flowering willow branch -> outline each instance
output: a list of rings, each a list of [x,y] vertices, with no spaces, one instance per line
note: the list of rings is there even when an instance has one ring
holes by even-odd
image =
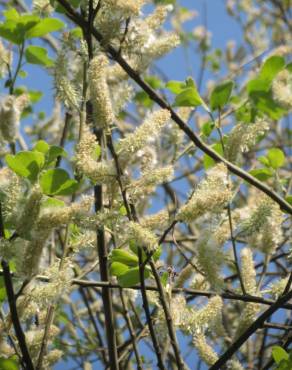
[[[150,312],[148,300],[145,287],[144,274],[145,265],[142,258],[142,252],[141,248],[138,249],[139,267],[139,272],[141,287],[141,291],[143,306],[145,313],[148,326],[155,351],[158,363],[157,364],[160,370],[165,369],[162,359],[161,352],[156,336],[153,325]],[[122,184],[121,177],[123,173],[121,166],[120,166],[118,157],[113,144],[111,135],[108,135],[107,140],[109,149],[114,159],[117,172],[117,179],[127,213],[128,219],[131,221],[137,219],[136,211],[132,203],[128,203],[126,191]]]
[[[176,123],[195,145],[214,160],[217,162],[223,162],[232,173],[243,179],[263,192],[276,202],[283,210],[292,215],[292,206],[279,195],[263,183],[242,169],[238,167],[224,158],[203,142],[179,116],[164,99],[162,99],[156,91],[149,86],[140,76],[125,60],[113,46],[109,45],[107,46],[103,45],[103,38],[101,34],[92,26],[91,33],[97,41],[101,43],[110,56],[123,68],[130,78],[131,78],[146,92],[150,99],[157,103],[161,108],[166,109],[171,113],[171,117],[175,123]],[[80,14],[74,10],[66,0],[57,0],[65,9],[67,11],[66,15],[76,24],[84,30],[87,30],[88,24]]]
[[[211,366],[209,370],[220,370],[235,353],[248,339],[252,335],[260,328],[263,326],[264,322],[284,304],[289,301],[292,297],[292,290],[287,294],[282,296],[268,309],[257,318],[244,332],[229,348],[218,360],[215,364]]]

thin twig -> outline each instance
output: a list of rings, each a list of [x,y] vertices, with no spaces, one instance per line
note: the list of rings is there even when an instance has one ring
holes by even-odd
[[[217,162],[223,162],[232,173],[240,177],[263,192],[276,202],[283,210],[292,215],[292,206],[279,195],[263,183],[242,169],[227,160],[203,142],[200,138],[178,115],[165,100],[160,97],[158,93],[147,84],[141,77],[126,61],[113,46],[109,45],[105,47],[110,56],[125,70],[129,77],[133,79],[147,94],[151,100],[155,101],[160,107],[166,109],[171,113],[171,117],[181,129],[197,147]],[[66,0],[58,0],[59,3],[65,8],[67,16],[75,23],[83,29],[87,29],[87,23],[79,13],[74,10]],[[103,45],[103,38],[99,31],[93,27],[91,31],[95,39]]]

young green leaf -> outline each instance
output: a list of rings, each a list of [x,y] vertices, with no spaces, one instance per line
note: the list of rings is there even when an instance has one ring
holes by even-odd
[[[112,262],[110,267],[110,271],[111,275],[119,277],[120,276],[124,274],[129,270],[129,266],[126,265],[120,262]]]
[[[59,199],[53,198],[54,197],[49,197],[41,202],[41,207],[44,208],[50,208],[63,207],[65,206],[65,202]]]
[[[19,370],[19,368],[20,368],[16,359],[12,357],[10,358],[0,357],[0,369],[3,370]]]
[[[211,157],[206,154],[204,154],[203,161],[204,167],[206,170],[215,165],[216,163]],[[223,150],[222,146],[220,142],[216,143],[211,146],[213,150],[214,150],[219,154],[223,156]]]
[[[273,176],[273,172],[268,168],[262,168],[258,169],[254,169],[248,172],[253,176],[255,177],[259,180],[262,181],[266,181]]]
[[[29,90],[28,93],[30,100],[32,103],[36,103],[37,102],[42,98],[43,94],[41,91],[35,90]]]
[[[43,140],[39,140],[34,146],[33,150],[36,151],[46,154],[48,151],[50,147],[49,144],[48,144]]]
[[[47,54],[47,50],[44,48],[39,46],[31,45],[26,48],[25,52],[25,56],[28,63],[40,65],[47,67],[51,67],[54,63],[54,61],[50,58],[49,58]]]
[[[288,197],[287,195],[285,199],[286,201],[287,202],[292,205],[292,195],[288,195]]]
[[[283,117],[283,115],[287,113],[287,110],[274,100],[271,91],[265,92],[267,91],[252,91],[250,94],[250,98],[254,107],[255,108],[259,111],[266,114],[269,117],[274,120],[278,120]]]
[[[212,92],[211,94],[210,101],[211,110],[222,110],[223,108],[228,102],[230,98],[234,84],[233,81],[228,81],[216,86]]]
[[[49,149],[47,153],[46,158],[47,164],[50,164],[56,159],[60,156],[65,157],[67,157],[67,153],[63,148],[58,146],[52,145]]]
[[[207,137],[209,137],[210,136],[212,132],[215,127],[215,124],[211,121],[209,121],[204,123],[201,129],[202,134],[206,136]]]
[[[64,27],[65,25],[60,19],[54,18],[47,18],[43,19],[39,22],[25,34],[27,39],[37,37],[41,37],[51,32],[58,31]]]
[[[259,75],[259,79],[269,81],[267,82],[271,83],[275,77],[285,66],[285,60],[283,57],[279,56],[272,56],[266,60],[261,68]]]
[[[261,156],[257,158],[259,162],[263,164],[263,165],[268,167],[269,165],[270,167],[270,163],[268,158],[264,156]]]
[[[269,163],[272,168],[276,169],[282,166],[285,162],[285,156],[282,150],[281,150],[277,148],[273,148],[268,151],[267,156]]]
[[[164,287],[166,287],[166,286],[168,279],[169,275],[168,272],[163,272],[163,273],[160,278],[161,282]]]
[[[194,107],[198,106],[203,105],[206,110],[208,110],[208,108],[201,97],[200,96],[196,88],[192,87],[187,87],[189,88],[186,88],[180,93],[176,96],[174,104],[175,107]]]
[[[287,360],[289,359],[289,355],[288,354],[282,347],[278,346],[273,346],[272,349],[272,354],[274,361],[278,364],[283,360]]]
[[[130,268],[127,272],[122,275],[119,276],[118,279],[119,284],[123,287],[130,287],[135,285],[139,283],[140,281],[140,276],[139,267],[134,267],[136,268]],[[146,269],[144,271],[144,279],[146,279],[150,276],[150,272]]]
[[[7,295],[6,294],[6,290],[3,277],[1,275],[0,278],[0,308],[1,306],[1,305],[4,301],[5,300]]]
[[[168,90],[175,94],[178,94],[182,92],[186,87],[185,83],[180,81],[176,81],[172,80],[173,81],[168,81],[165,86]]]
[[[24,35],[21,33],[19,33],[17,27],[16,29],[16,24],[12,21],[7,21],[1,24],[0,25],[0,36],[4,38],[10,42],[18,45],[22,44],[24,40]]]
[[[43,193],[49,195],[68,195],[72,194],[76,191],[78,187],[78,183],[76,180],[70,179],[68,172],[63,169],[57,168],[53,169],[50,169],[43,173],[40,178],[40,183]]]
[[[119,262],[124,264],[128,266],[137,266],[137,265],[139,261],[137,256],[125,250],[121,249],[114,249],[111,254],[111,261],[114,262]]]
[[[28,178],[31,182],[35,182],[40,171],[44,164],[45,160],[44,154],[36,151],[22,151],[14,155],[7,154],[5,158],[8,166],[17,174],[20,176]]]

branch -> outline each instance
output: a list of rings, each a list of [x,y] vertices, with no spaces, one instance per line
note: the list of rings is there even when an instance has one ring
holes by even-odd
[[[287,294],[282,296],[270,307],[257,318],[252,324],[228,349],[216,362],[215,364],[211,366],[209,370],[218,370],[223,368],[223,367],[231,358],[236,352],[248,339],[252,335],[260,328],[263,327],[265,321],[274,313],[284,304],[292,298],[292,290]]]
[[[35,370],[26,344],[25,336],[22,329],[18,315],[15,298],[13,286],[8,263],[4,259],[1,262],[2,267],[5,286],[7,294],[11,317],[16,336],[18,341],[22,356],[23,363],[26,370]]]
[[[263,192],[276,202],[285,211],[290,214],[292,214],[292,206],[279,195],[263,183],[242,169],[227,160],[216,152],[201,140],[197,134],[193,132],[191,128],[184,122],[164,99],[159,96],[159,94],[148,85],[140,76],[126,61],[115,48],[110,45],[105,46],[104,44],[102,35],[93,26],[91,32],[95,39],[105,47],[105,49],[114,60],[121,66],[131,79],[132,79],[146,92],[150,99],[157,103],[161,108],[166,109],[171,113],[171,117],[173,120],[197,147],[212,158],[215,162],[223,162],[231,172]],[[80,26],[83,30],[87,30],[87,23],[79,13],[74,10],[66,0],[58,0],[59,3],[66,9],[68,17],[75,23]]]

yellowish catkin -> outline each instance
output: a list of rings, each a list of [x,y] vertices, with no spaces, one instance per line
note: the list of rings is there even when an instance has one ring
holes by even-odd
[[[88,74],[89,85],[90,99],[92,103],[93,107],[93,120],[96,127],[108,128],[114,123],[115,119],[109,90],[106,78],[107,74],[108,58],[102,54],[92,59],[89,69]]]

